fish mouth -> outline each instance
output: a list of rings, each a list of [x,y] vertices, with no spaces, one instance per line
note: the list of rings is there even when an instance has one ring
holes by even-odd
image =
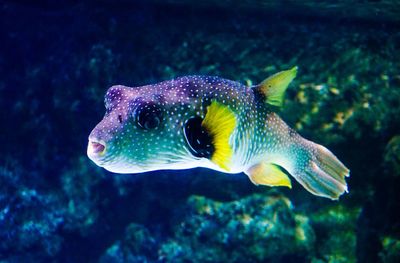
[[[91,142],[91,147],[93,151],[93,153],[98,154],[103,154],[105,150],[105,145],[102,144],[97,142]]]
[[[88,156],[92,159],[95,158],[97,159],[103,156],[106,152],[106,145],[104,141],[92,139],[89,139],[88,144],[87,152]]]

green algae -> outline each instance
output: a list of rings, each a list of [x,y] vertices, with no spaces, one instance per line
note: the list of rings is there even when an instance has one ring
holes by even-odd
[[[392,263],[399,262],[400,260],[400,239],[394,237],[388,236],[384,236],[381,241],[382,247],[383,248],[379,255],[380,259],[385,263]]]
[[[316,241],[317,244],[315,253],[316,255],[312,262],[333,262],[337,263],[342,262],[357,262],[356,257],[356,244],[357,240],[356,227],[356,222],[361,210],[360,208],[350,208],[340,204],[336,204],[324,208],[312,213],[310,217],[311,224],[315,231],[317,236]]]

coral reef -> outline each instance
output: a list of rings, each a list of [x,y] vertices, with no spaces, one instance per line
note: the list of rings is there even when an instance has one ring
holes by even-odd
[[[310,219],[311,225],[315,231],[319,243],[316,247],[316,255],[312,262],[357,262],[356,257],[356,221],[360,213],[360,208],[350,208],[340,204],[325,207],[311,214]]]
[[[382,238],[382,246],[383,248],[379,255],[379,256],[382,261],[383,262],[388,263],[392,263],[399,262],[400,260],[400,252],[399,254],[400,248],[400,240],[387,236]]]
[[[153,237],[149,231],[142,226],[131,224],[126,229],[124,239],[118,241],[111,246],[101,258],[101,262],[118,262],[118,260],[133,262],[149,262],[157,259],[164,262],[286,262],[290,258],[299,262],[306,262],[313,248],[315,239],[313,230],[307,217],[294,212],[291,202],[285,197],[279,194],[261,195],[257,194],[231,202],[220,202],[198,196],[193,196],[188,199],[187,206],[183,217],[178,217],[172,225],[172,236],[163,241],[154,242],[160,238]]]
[[[99,262],[103,263],[114,262],[116,263],[121,262],[151,262],[157,260],[157,249],[158,249],[156,241],[151,235],[149,231],[143,226],[132,223],[126,228],[125,232],[124,239],[117,242],[107,249],[104,255],[100,258]]]
[[[0,260],[8,259],[11,262],[20,262],[29,256],[31,260],[42,260],[53,257],[61,250],[62,237],[57,232],[58,228],[63,224],[64,220],[62,213],[59,209],[63,206],[55,195],[51,195],[46,191],[39,191],[31,180],[40,179],[39,175],[34,173],[25,173],[13,164],[9,164],[4,167],[0,167],[0,233]]]

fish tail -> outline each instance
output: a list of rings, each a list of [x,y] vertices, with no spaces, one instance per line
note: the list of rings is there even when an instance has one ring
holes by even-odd
[[[316,195],[329,198],[335,200],[344,193],[349,191],[344,177],[349,177],[349,169],[344,166],[333,153],[323,146],[305,139],[298,135],[297,136],[296,143],[292,145],[292,152],[295,157],[293,171],[290,172],[299,183],[310,192]]]

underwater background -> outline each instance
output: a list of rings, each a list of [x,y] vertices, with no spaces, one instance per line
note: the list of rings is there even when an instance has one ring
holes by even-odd
[[[0,262],[319,262],[400,262],[400,4],[396,1],[223,1],[137,1],[119,0],[83,1],[0,1],[0,154]],[[97,166],[86,157],[87,136],[104,115],[103,97],[108,87],[117,84],[138,86],[190,74],[216,75],[251,85],[258,83],[270,75],[296,65],[300,66],[297,77],[288,89],[280,116],[303,136],[327,147],[352,171],[348,180],[349,192],[336,201],[313,196],[295,182],[292,189],[254,186],[245,174],[229,175],[205,169],[177,171],[161,171],[130,175],[111,174]]]

